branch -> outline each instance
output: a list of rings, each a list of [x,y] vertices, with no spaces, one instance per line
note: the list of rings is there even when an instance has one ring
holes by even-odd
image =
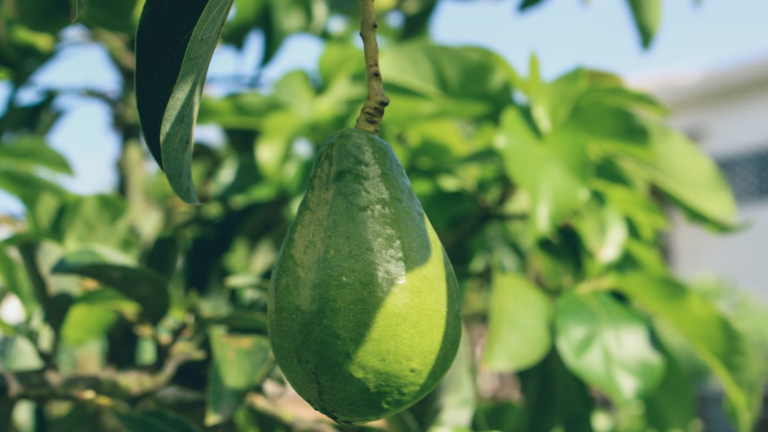
[[[360,0],[361,6],[361,30],[360,35],[363,40],[367,75],[368,96],[355,125],[356,129],[367,131],[379,137],[385,107],[389,104],[390,100],[385,94],[379,64],[378,44],[376,37],[377,24],[374,7],[374,0]]]
[[[205,357],[204,353],[197,351],[179,353],[169,359],[162,370],[155,374],[145,371],[138,370],[116,371],[108,371],[95,375],[62,374],[54,370],[49,370],[15,373],[0,373],[0,399],[28,399],[40,401],[55,399],[86,400],[94,399],[98,396],[104,396],[122,399],[132,398],[156,391],[166,386],[181,365],[190,361],[201,360]]]
[[[277,420],[287,425],[293,432],[335,432],[338,430],[333,427],[330,418],[326,421],[302,419],[294,411],[279,406],[273,401],[257,393],[251,393],[246,396],[246,401],[249,406],[260,413]]]

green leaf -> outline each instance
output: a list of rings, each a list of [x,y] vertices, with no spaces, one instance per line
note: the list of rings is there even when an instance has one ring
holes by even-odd
[[[70,0],[71,4],[70,21],[74,23],[78,21],[80,12],[81,12],[85,5],[87,0]]]
[[[9,255],[5,245],[0,245],[0,279],[2,277],[3,287],[17,296],[22,304],[28,317],[38,304],[35,293],[23,266],[23,264],[16,261]]]
[[[661,22],[663,4],[662,0],[627,0],[630,7],[637,30],[640,36],[643,47],[648,48],[651,44]]]
[[[222,40],[226,43],[231,43],[241,49],[247,35],[261,22],[263,11],[269,0],[235,0],[234,5],[235,14],[227,23],[222,32]]]
[[[209,330],[209,336],[214,360],[223,385],[230,389],[245,391],[260,383],[273,366],[273,361],[270,355],[271,349],[268,339],[263,336],[251,334],[239,334],[227,333],[223,326],[212,326]]]
[[[216,46],[220,32],[234,0],[206,0],[176,1],[147,0],[139,24],[136,46],[137,75],[136,79],[137,97],[137,106],[148,147],[154,158],[164,170],[174,191],[187,203],[197,203],[191,172],[192,151],[194,142],[193,132],[202,89],[213,52]]]
[[[438,432],[451,431],[471,431],[471,425],[477,402],[475,376],[473,364],[472,349],[466,329],[464,327],[458,352],[451,367],[435,390],[409,410],[415,415],[423,430]]]
[[[76,274],[94,279],[116,290],[141,305],[143,312],[153,323],[157,323],[168,311],[169,303],[168,282],[166,278],[157,272],[135,264],[131,261],[112,252],[105,250],[84,249],[67,255],[60,260],[52,269],[52,273],[69,274]]]
[[[260,23],[265,35],[264,42],[264,55],[262,59],[262,65],[267,64],[275,55],[285,39],[291,34],[309,30],[315,30],[314,33],[318,33],[321,29],[309,27],[316,27],[313,15],[314,11],[309,0],[268,0],[266,7],[263,21]],[[325,20],[325,16],[321,15],[317,19]]]
[[[615,155],[629,155],[640,159],[653,160],[655,155],[650,145],[650,139],[648,129],[638,117],[628,110],[599,103],[580,103],[573,112],[573,120],[583,127],[588,136],[590,144],[600,150],[600,154]]]
[[[737,211],[734,197],[729,185],[717,166],[709,156],[682,134],[666,126],[656,125],[651,130],[651,143],[657,158],[652,162],[629,159],[620,159],[619,164],[629,172],[642,176],[653,183],[670,197],[695,214],[710,220],[715,224],[731,227],[736,223]]]
[[[552,350],[544,360],[534,367],[519,374],[522,392],[525,396],[525,426],[519,430],[530,432],[551,432],[556,429],[565,432],[592,432],[590,420],[592,409],[592,399],[585,384],[576,377],[566,368],[555,350]]]
[[[588,73],[585,69],[578,68],[559,77],[552,83],[545,83],[541,77],[539,61],[536,55],[532,54],[530,58],[530,78],[515,85],[526,95],[533,122],[540,133],[546,135],[557,129],[569,119],[577,103],[589,86]]]
[[[100,28],[112,31],[126,33],[135,33],[139,16],[137,8],[142,6],[143,1],[135,0],[87,0],[87,5],[81,11],[81,21],[92,27]],[[86,0],[78,0],[83,2]]]
[[[201,432],[188,422],[172,412],[164,410],[147,410],[136,414],[130,413],[117,413],[117,416],[125,428],[127,432]]]
[[[263,118],[278,107],[277,103],[273,98],[269,98],[255,92],[247,92],[227,96],[222,98],[216,98],[207,96],[202,99],[198,117],[198,124],[215,124],[227,129],[260,130],[263,126]]]
[[[628,238],[628,227],[625,219],[611,204],[601,205],[591,201],[584,209],[582,213],[576,220],[574,224],[587,248],[600,263],[607,264],[617,261],[623,255],[625,244]]]
[[[510,273],[494,272],[492,282],[492,290],[489,302],[489,324],[483,361],[488,370],[497,371],[513,372],[526,369],[540,362],[552,348],[551,324],[553,313],[553,304],[544,292],[521,275]]]
[[[92,195],[90,196],[73,198],[66,204],[61,221],[55,227],[55,233],[61,240],[66,249],[72,250],[89,245],[97,245],[110,246],[116,248],[123,246],[128,229],[128,218],[126,205],[121,197],[114,195]]]
[[[733,408],[735,424],[738,430],[744,432],[751,431],[761,407],[761,393],[763,380],[756,351],[744,334],[740,331],[710,303],[681,284],[671,279],[633,272],[617,279],[617,288],[663,323],[677,332],[690,346],[720,381]]]
[[[430,428],[434,430],[457,429],[470,430],[473,416],[477,402],[476,389],[471,346],[466,328],[464,329],[458,352],[452,365],[434,392],[436,399],[436,405],[439,409],[438,413]]]
[[[24,336],[19,335],[0,338],[0,370],[10,372],[21,372],[39,370],[44,367],[44,363],[40,357],[39,353],[34,344],[30,339]]]
[[[11,143],[0,146],[0,163],[7,164],[11,167],[15,168],[40,166],[55,172],[73,175],[73,172],[68,162],[60,153],[47,146],[43,138],[38,136],[30,135],[24,135],[17,138]]]
[[[659,231],[666,229],[669,224],[665,214],[654,200],[652,196],[642,191],[623,184],[615,183],[599,179],[593,179],[590,183],[591,188],[599,193],[609,205],[630,219],[642,239],[648,241],[655,241]]]
[[[556,314],[556,344],[564,362],[575,374],[610,396],[615,402],[620,404],[645,395],[654,390],[659,383],[664,373],[664,360],[660,353],[652,346],[650,339],[650,330],[646,322],[635,313],[606,293],[599,293],[584,295],[569,293],[559,299]]]
[[[232,417],[242,403],[246,391],[231,389],[225,386],[215,362],[211,362],[208,378],[206,393],[207,402],[204,423],[206,427],[211,427],[223,423]]]
[[[260,171],[268,178],[274,180],[279,179],[291,144],[299,129],[305,124],[306,120],[292,110],[284,109],[285,110],[274,111],[264,118],[262,131],[256,143],[255,150],[256,163]]]
[[[61,329],[62,338],[71,346],[77,346],[106,335],[121,315],[134,319],[141,309],[140,305],[117,292],[106,288],[86,293],[78,299],[68,310]]]
[[[412,42],[383,52],[380,61],[383,77],[387,86],[395,86],[431,98],[480,102],[490,105],[498,110],[511,102],[511,89],[509,83],[509,75],[513,72],[510,66],[496,54],[484,49],[464,47],[459,48],[438,46],[422,42]]]
[[[362,54],[360,50],[348,41],[328,41],[319,62],[319,72],[325,86],[328,85],[340,76],[360,76],[365,74],[365,63],[360,61]]]
[[[514,402],[493,402],[479,406],[475,414],[474,423],[476,427],[472,430],[481,431],[524,432],[525,413],[524,407]]]
[[[496,143],[498,150],[503,157],[507,171],[516,184],[527,192],[531,201],[531,213],[530,222],[533,232],[538,236],[545,236],[552,232],[562,219],[568,216],[589,199],[589,191],[585,185],[587,161],[586,151],[583,139],[579,133],[572,129],[561,128],[546,137],[545,142],[539,139],[519,110],[510,107],[502,114],[500,135]]]
[[[545,0],[523,0],[520,4],[518,8],[519,11],[524,11],[543,2]]]
[[[695,385],[688,373],[677,359],[669,353],[665,353],[665,359],[666,367],[663,379],[655,392],[645,398],[646,418],[650,427],[659,431],[669,431],[678,430],[682,431],[691,430],[697,416],[696,396],[694,392]]]
[[[119,318],[119,315],[113,311],[103,307],[88,305],[79,305],[75,304],[69,310],[61,330],[61,335],[68,345],[73,347],[81,345],[106,335]]]

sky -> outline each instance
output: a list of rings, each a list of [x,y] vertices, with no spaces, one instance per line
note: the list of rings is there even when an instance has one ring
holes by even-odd
[[[635,80],[690,71],[721,69],[768,57],[768,0],[704,0],[700,6],[692,0],[665,0],[663,23],[650,50],[642,51],[625,0],[550,0],[522,15],[516,11],[517,0],[495,0],[473,1],[441,0],[432,18],[431,36],[436,42],[451,45],[472,45],[486,47],[500,54],[522,73],[527,71],[528,58],[533,51],[538,55],[544,76],[551,79],[577,66],[585,66],[614,72]],[[114,190],[116,184],[115,165],[119,155],[119,139],[112,129],[110,117],[103,103],[74,96],[61,97],[57,105],[65,112],[49,135],[50,144],[68,157],[76,176],[64,180],[65,186],[75,193],[87,194]],[[40,87],[73,88],[84,87],[112,93],[120,91],[120,81],[104,50],[95,44],[74,44],[60,51],[47,67],[33,78]],[[308,35],[295,35],[287,40],[275,58],[262,73],[264,82],[270,83],[287,71],[298,68],[315,71],[323,46],[319,39]],[[261,54],[261,35],[252,34],[241,53],[228,46],[219,48],[209,71],[209,90],[222,90],[219,79],[232,75],[255,76]],[[22,206],[13,198],[0,191],[0,214],[19,214]],[[215,129],[204,128],[197,133],[216,141]],[[36,96],[33,91],[20,94],[21,100],[33,100]],[[5,99],[9,89],[0,85],[0,98]],[[67,29],[75,41],[81,30]]]

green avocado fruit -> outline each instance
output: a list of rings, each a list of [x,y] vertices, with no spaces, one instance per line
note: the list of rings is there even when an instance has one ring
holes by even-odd
[[[390,416],[414,404],[434,389],[453,362],[461,337],[460,295],[454,272],[441,244],[424,212],[396,155],[386,142],[366,131],[346,129],[331,135],[318,152],[305,195],[281,249],[271,283],[269,302],[269,332],[275,356],[282,371],[295,390],[317,410],[340,423],[361,423]]]

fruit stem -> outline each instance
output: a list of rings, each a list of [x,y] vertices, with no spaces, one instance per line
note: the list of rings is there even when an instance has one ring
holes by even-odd
[[[379,137],[385,107],[389,104],[390,100],[385,94],[379,64],[378,45],[376,35],[377,24],[374,7],[374,0],[360,0],[361,8],[361,30],[360,35],[363,41],[366,65],[368,96],[366,101],[356,122],[355,129],[365,130]]]

